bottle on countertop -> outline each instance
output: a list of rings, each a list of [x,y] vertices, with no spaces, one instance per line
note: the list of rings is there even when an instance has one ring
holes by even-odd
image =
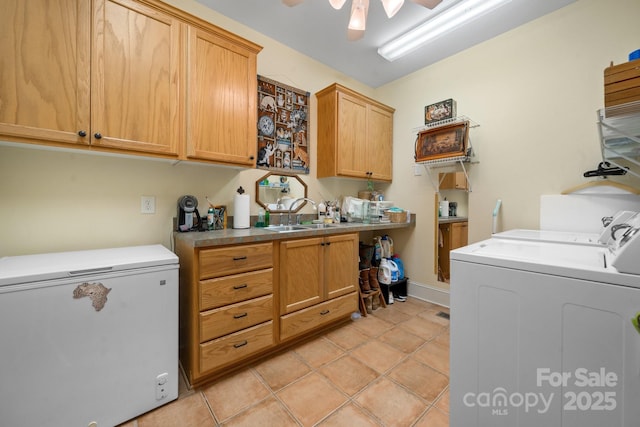
[[[255,225],[257,227],[264,227],[265,225],[265,210],[263,209],[259,209],[258,213],[258,217],[257,221]]]
[[[318,204],[317,208],[318,214],[318,220],[323,221],[326,215],[326,205],[322,201]]]
[[[211,207],[209,207],[207,215],[207,229],[209,230],[213,230],[214,228],[214,209]]]

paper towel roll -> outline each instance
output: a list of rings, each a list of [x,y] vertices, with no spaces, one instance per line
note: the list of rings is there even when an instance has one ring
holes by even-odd
[[[449,201],[441,201],[440,204],[440,209],[441,217],[445,218],[448,217],[449,217]]]
[[[234,205],[233,228],[235,229],[250,228],[250,196],[246,194],[235,194]]]

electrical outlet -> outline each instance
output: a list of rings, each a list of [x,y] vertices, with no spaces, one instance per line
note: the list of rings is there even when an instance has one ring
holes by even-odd
[[[422,174],[422,165],[414,164],[414,176],[421,176]]]
[[[153,196],[141,196],[141,213],[144,214],[155,214],[155,197]]]

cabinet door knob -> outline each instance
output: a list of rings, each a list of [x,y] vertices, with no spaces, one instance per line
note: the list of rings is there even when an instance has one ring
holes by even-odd
[[[252,154],[249,158],[250,160],[254,160],[254,156]]]
[[[87,133],[85,132],[87,131],[82,130],[78,131],[78,135],[81,137],[86,137]]]
[[[95,133],[94,136],[97,139],[101,139],[102,137],[101,133]]]
[[[324,311],[320,312],[320,316],[321,315],[323,316],[328,314],[331,312],[328,310],[322,310]]]

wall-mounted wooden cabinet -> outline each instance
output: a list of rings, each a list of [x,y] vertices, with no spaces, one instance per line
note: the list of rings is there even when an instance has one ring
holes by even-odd
[[[449,173],[439,173],[439,183],[440,181],[439,189],[442,190],[456,189],[463,190],[468,190],[468,181],[464,172],[453,172]]]
[[[0,18],[4,36],[0,40],[2,77],[0,84],[0,138],[13,141],[185,159],[190,158],[246,166],[253,165],[256,151],[255,134],[257,85],[256,80],[256,57],[260,47],[161,2],[153,0],[62,0],[58,1],[34,0],[27,2],[8,2]],[[185,51],[194,44],[186,35],[202,34],[201,39],[220,40],[217,45],[192,49],[188,59],[196,64],[187,71]],[[230,106],[229,90],[234,91],[233,113],[223,114]],[[199,150],[204,140],[217,146]]]
[[[359,178],[368,178],[381,181],[392,181],[393,119],[394,109],[369,98],[338,84],[334,84],[316,93],[318,104],[318,177],[341,176]]]
[[[191,159],[211,160],[235,165],[254,166],[257,147],[257,50],[255,46],[247,45],[236,40],[230,40],[228,35],[220,34],[198,28],[189,27],[188,32],[188,83],[187,138],[187,157]]]

